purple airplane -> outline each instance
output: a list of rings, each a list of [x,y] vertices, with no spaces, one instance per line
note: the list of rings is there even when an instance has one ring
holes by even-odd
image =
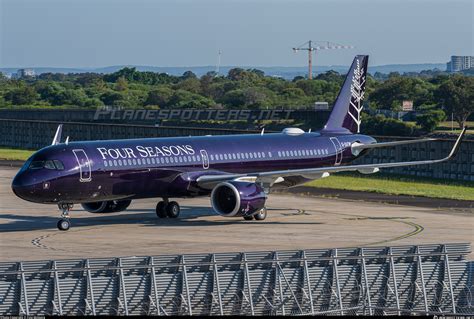
[[[51,146],[43,148],[30,157],[14,178],[12,188],[15,194],[22,199],[33,202],[58,205],[62,213],[57,225],[60,230],[70,229],[69,211],[74,204],[80,203],[85,210],[92,213],[116,212],[125,210],[134,199],[162,197],[155,207],[158,218],[178,218],[180,211],[179,203],[168,199],[202,196],[210,196],[211,205],[216,212],[225,217],[242,217],[247,220],[264,220],[267,214],[265,203],[268,194],[272,189],[292,187],[308,181],[326,177],[333,173],[345,171],[357,171],[364,174],[376,173],[382,168],[440,163],[451,158],[458,148],[465,131],[461,133],[448,156],[441,159],[406,162],[350,165],[351,162],[373,148],[423,142],[431,139],[377,143],[374,138],[360,134],[361,115],[368,61],[368,56],[360,55],[355,57],[326,124],[319,132],[305,132],[297,128],[288,128],[279,133],[189,137],[133,139],[77,142],[60,142],[62,126],[59,126]]]

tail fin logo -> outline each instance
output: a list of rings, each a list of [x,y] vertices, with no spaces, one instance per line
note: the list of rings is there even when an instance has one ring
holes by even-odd
[[[351,93],[350,108],[348,112],[357,125],[357,133],[360,133],[361,116],[361,112],[363,108],[362,101],[364,97],[365,90],[364,90],[366,78],[363,71],[360,66],[360,60],[357,58],[356,67],[353,74],[352,81],[350,89]]]
[[[368,55],[357,55],[354,59],[341,87],[328,120],[323,130],[326,132],[355,133],[360,133],[361,118],[361,114],[363,106],[362,101],[364,98],[368,61]]]

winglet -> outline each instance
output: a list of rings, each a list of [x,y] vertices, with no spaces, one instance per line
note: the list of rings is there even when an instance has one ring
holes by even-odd
[[[467,127],[464,127],[457,139],[450,153],[445,159],[447,160],[454,156],[457,152],[458,151],[462,140],[464,136],[467,129]]]
[[[59,144],[61,139],[62,131],[63,124],[60,124],[57,129],[51,145],[55,145]]]

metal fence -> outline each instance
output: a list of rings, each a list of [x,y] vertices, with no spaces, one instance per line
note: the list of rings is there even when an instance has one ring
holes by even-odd
[[[369,314],[374,315],[407,314],[474,314],[473,297],[473,263],[465,260],[465,256],[471,250],[469,244],[431,245],[307,250],[290,251],[202,254],[45,261],[11,262],[0,263],[0,315],[233,315]]]

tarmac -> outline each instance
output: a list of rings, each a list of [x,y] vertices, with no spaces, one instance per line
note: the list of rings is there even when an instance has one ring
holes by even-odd
[[[158,199],[135,200],[125,212],[108,214],[92,214],[84,211],[79,204],[71,211],[72,227],[67,231],[60,231],[55,227],[60,215],[56,206],[30,203],[17,198],[11,190],[11,181],[18,168],[0,167],[0,261],[17,261],[100,257],[156,255],[247,251],[288,250],[369,246],[386,246],[445,243],[474,243],[474,213],[472,208],[438,207],[435,202],[424,206],[400,205],[381,202],[364,201],[363,193],[358,200],[284,193],[271,194],[267,202],[268,214],[266,221],[245,221],[241,218],[225,218],[213,212],[208,197],[192,199],[179,199],[182,211],[179,219],[158,219],[154,210]],[[472,252],[468,257],[471,261],[474,256]]]

